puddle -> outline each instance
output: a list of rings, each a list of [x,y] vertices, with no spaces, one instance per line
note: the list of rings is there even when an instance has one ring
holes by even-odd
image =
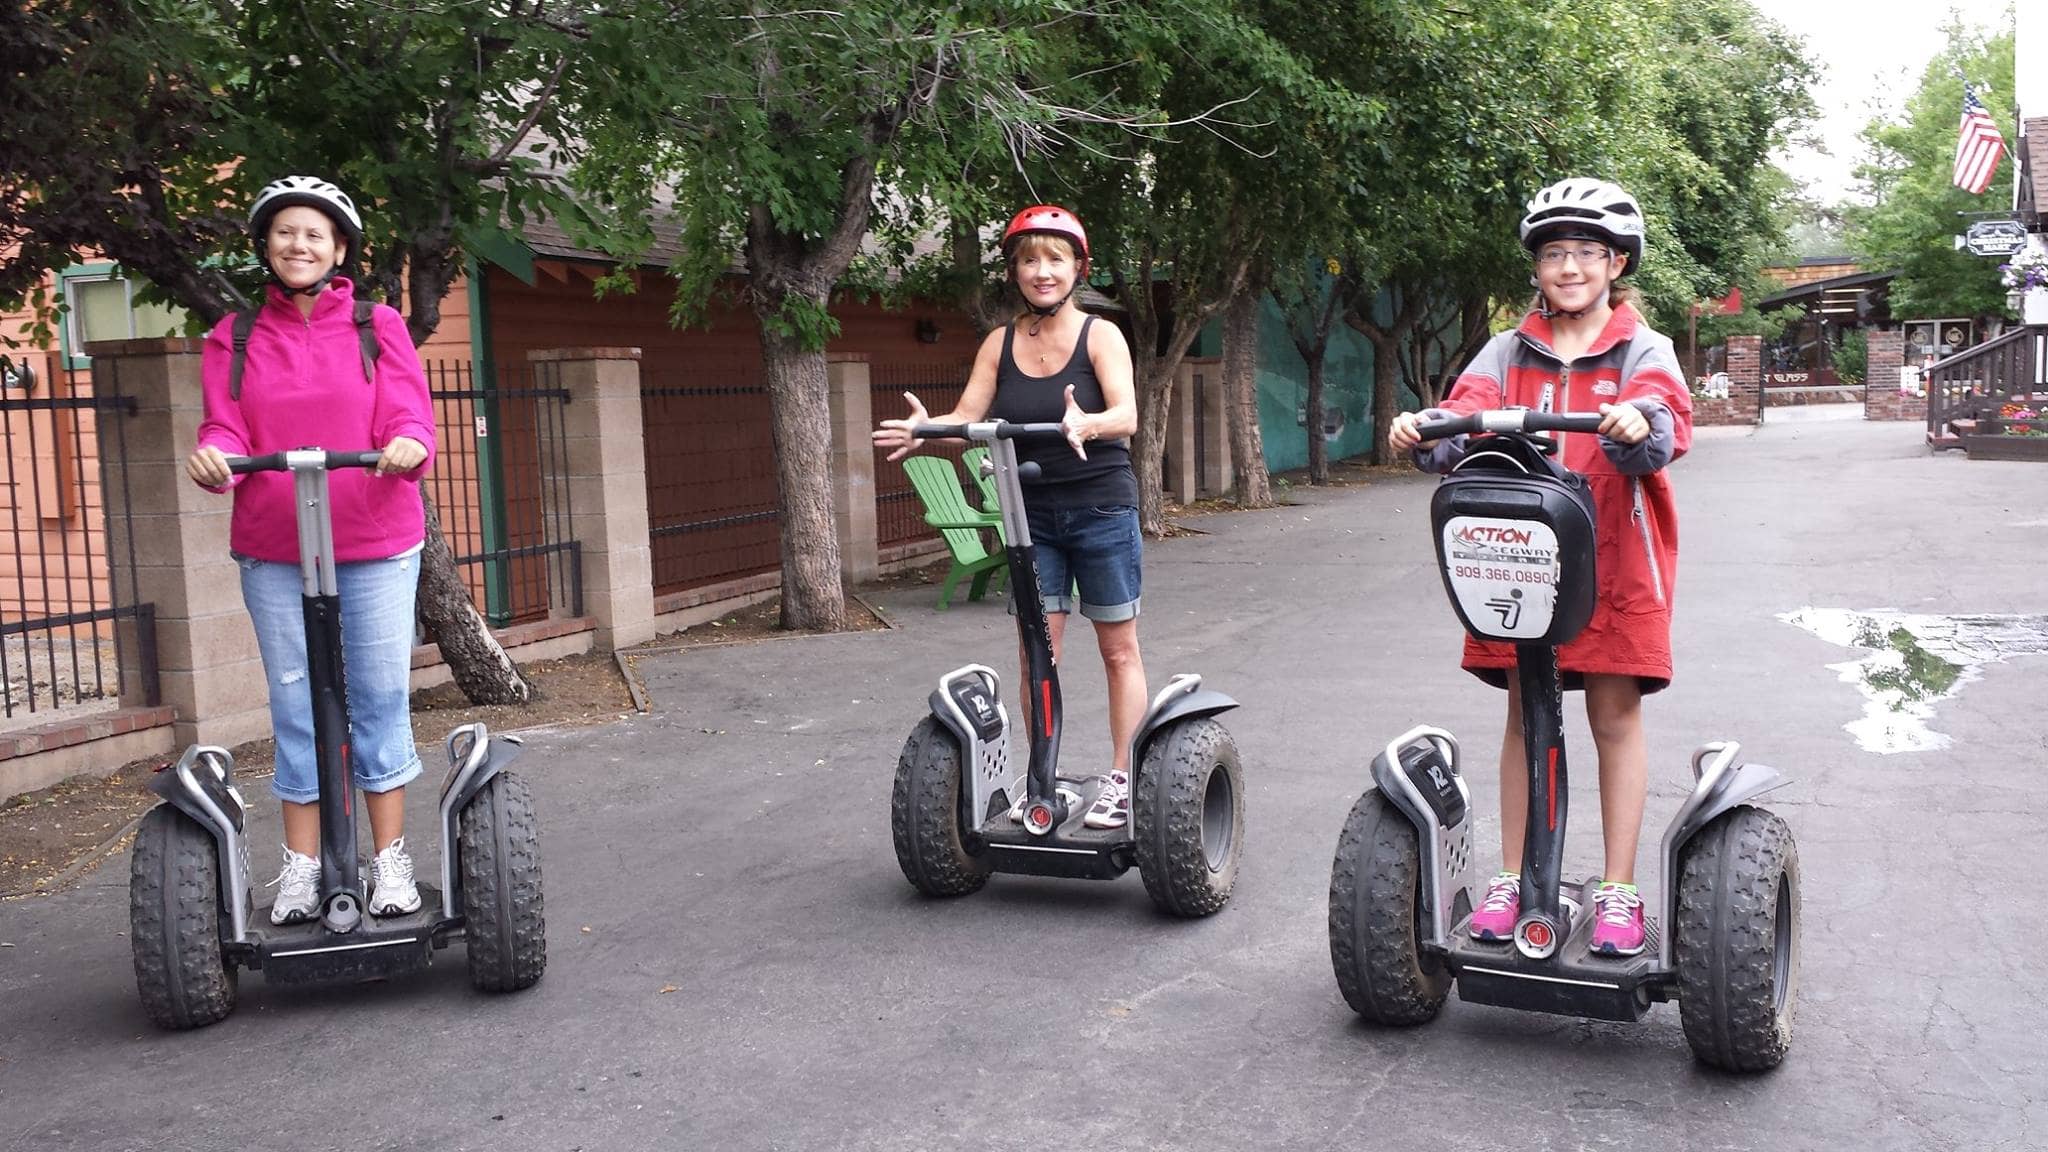
[[[1980,675],[1982,666],[2018,656],[2048,655],[2048,615],[1924,615],[1885,611],[1856,611],[1807,607],[1778,617],[1835,645],[1865,649],[1867,654],[1855,661],[1828,665],[1845,682],[1857,685],[1866,697],[1864,716],[1843,726],[1864,750],[1883,754],[1935,750],[1948,747],[1951,737],[1930,728],[1936,702],[1954,695]]]

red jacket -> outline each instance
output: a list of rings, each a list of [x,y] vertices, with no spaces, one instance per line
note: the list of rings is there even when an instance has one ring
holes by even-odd
[[[1585,353],[1566,365],[1553,350],[1551,323],[1532,311],[1516,330],[1496,336],[1461,373],[1441,408],[1459,414],[1507,406],[1557,412],[1597,412],[1601,404],[1635,403],[1651,421],[1653,435],[1641,445],[1622,446],[1588,434],[1560,434],[1562,464],[1588,478],[1596,513],[1597,606],[1588,628],[1558,652],[1568,687],[1581,687],[1584,673],[1635,675],[1646,693],[1663,688],[1671,678],[1670,625],[1676,580],[1678,529],[1672,487],[1663,467],[1689,449],[1692,430],[1692,402],[1670,340],[1647,326],[1633,307],[1623,303]],[[1496,686],[1506,686],[1505,669],[1514,667],[1513,646],[1467,638],[1463,666]],[[1423,465],[1440,471],[1459,449],[1424,457]]]

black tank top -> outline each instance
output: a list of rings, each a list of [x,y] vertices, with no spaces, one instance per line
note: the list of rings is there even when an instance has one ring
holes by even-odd
[[[1127,440],[1121,438],[1087,441],[1087,460],[1082,460],[1064,440],[1046,439],[1016,440],[1018,459],[1039,464],[1040,478],[1023,484],[1027,503],[1041,507],[1136,506],[1137,488]],[[1014,324],[1005,329],[996,390],[987,416],[1014,423],[1057,423],[1063,418],[1065,388],[1074,385],[1076,402],[1084,412],[1099,413],[1108,406],[1088,353],[1089,330],[1096,318],[1090,315],[1085,321],[1068,364],[1049,377],[1035,378],[1022,373],[1013,356]]]

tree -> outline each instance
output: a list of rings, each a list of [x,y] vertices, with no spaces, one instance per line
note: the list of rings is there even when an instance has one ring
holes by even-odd
[[[1228,306],[1316,241],[1308,226],[1330,176],[1334,151],[1366,134],[1384,110],[1321,75],[1257,20],[1274,12],[1184,5],[1159,5],[1146,19],[1117,24],[1110,57],[1143,60],[1156,65],[1157,101],[1169,124],[1204,118],[1208,127],[1141,138],[1133,163],[1099,164],[1079,179],[1081,213],[1104,238],[1096,247],[1130,319],[1140,427],[1132,445],[1143,531],[1156,536],[1164,531],[1161,475],[1173,380],[1193,340]],[[1250,372],[1236,372],[1232,403],[1241,431],[1257,405]]]
[[[93,3],[53,0],[0,14],[0,51],[8,61],[10,132],[0,150],[0,242],[14,242],[0,262],[0,299],[35,298],[46,275],[88,249],[109,256],[206,327],[249,301],[254,288],[242,211],[258,186],[282,172],[319,172],[353,189],[367,211],[370,281],[404,309],[415,345],[425,341],[439,324],[439,307],[473,243],[539,210],[589,225],[564,196],[550,168],[528,145],[538,130],[566,140],[558,89],[574,58],[593,65],[592,43],[630,52],[624,28],[571,21],[540,2],[335,6],[303,2],[231,7],[174,0]],[[418,612],[466,695],[474,702],[523,701],[530,691],[468,599],[429,498]]]
[[[2003,94],[2014,90],[2014,35],[2009,31],[1988,37],[1953,20],[1944,30],[1947,46],[1928,64],[1914,93],[1906,100],[1901,119],[1873,121],[1862,134],[1868,151],[1856,174],[1869,186],[1871,204],[1846,209],[1851,241],[1876,267],[1898,271],[1890,286],[1891,312],[1900,317],[1983,317],[2006,314],[2006,292],[1999,280],[1997,262],[1954,247],[1952,238],[1963,230],[1971,213],[2005,208],[2005,182],[1996,180],[1986,195],[1976,196],[1950,183],[1962,103],[1964,75],[1978,85],[1978,96],[2001,124],[2011,127]]]
[[[1258,404],[1257,371],[1260,306],[1267,291],[1263,283],[1254,279],[1228,304],[1224,312],[1223,347],[1226,418],[1231,466],[1236,478],[1233,487],[1235,504],[1246,509],[1269,507],[1273,504],[1270,474],[1265,462]],[[1311,365],[1311,380],[1320,383],[1320,350]]]

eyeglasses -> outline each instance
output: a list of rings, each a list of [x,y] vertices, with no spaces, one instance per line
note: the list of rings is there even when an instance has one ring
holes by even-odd
[[[1561,265],[1569,256],[1582,266],[1611,258],[1612,250],[1606,247],[1586,245],[1573,248],[1557,247],[1547,248],[1541,251],[1538,257],[1539,263],[1552,266]]]

